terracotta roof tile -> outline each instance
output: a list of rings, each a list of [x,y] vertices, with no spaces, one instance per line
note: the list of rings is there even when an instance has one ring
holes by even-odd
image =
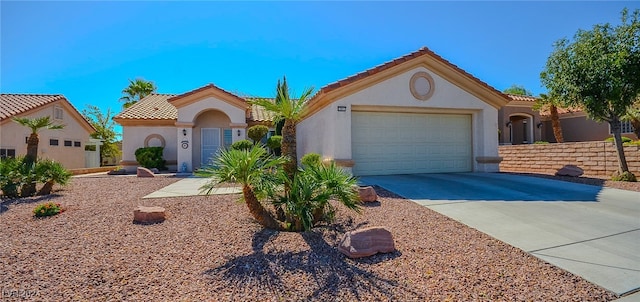
[[[187,92],[182,94],[172,96],[172,97],[168,99],[168,103],[175,99],[182,98],[202,91],[208,89],[213,88],[218,90],[230,96],[246,101],[245,99],[225,90],[211,83],[210,83],[206,85]]]
[[[538,98],[532,96],[516,95],[511,94],[507,94],[507,95],[511,100],[516,101],[535,102]]]
[[[65,99],[63,95],[55,94],[0,94],[0,121],[17,115],[39,107],[61,99]]]
[[[272,121],[273,119],[273,113],[267,111],[264,107],[252,104],[251,109],[249,115],[249,120],[257,122],[265,122]],[[276,101],[275,100],[274,98],[260,98],[262,99],[266,99],[272,102]],[[257,98],[247,98],[248,101],[252,100]]]
[[[416,51],[392,60],[379,65],[359,73],[326,85],[318,90],[314,97],[324,94],[336,89],[350,84],[365,77],[370,76],[395,66],[425,55],[427,55],[448,65],[471,79],[481,85],[495,92],[500,95],[504,95],[504,94],[456,65],[438,55],[426,47],[423,47]]]
[[[160,94],[154,93],[147,96],[114,117],[117,119],[129,119],[152,120],[176,120],[178,115],[176,107],[170,104],[167,100],[177,95],[173,94]]]

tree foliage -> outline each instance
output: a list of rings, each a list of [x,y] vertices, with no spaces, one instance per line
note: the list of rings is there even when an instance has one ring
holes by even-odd
[[[269,127],[262,125],[255,125],[253,126],[248,128],[247,133],[247,134],[251,140],[252,139],[254,144],[256,144],[260,142],[269,131]]]
[[[115,130],[115,123],[112,118],[113,118],[110,108],[107,108],[106,113],[103,113],[97,106],[91,105],[86,105],[86,107],[82,113],[85,119],[89,121],[96,130],[91,136],[92,138],[101,140],[102,144],[100,148],[100,163],[102,164],[105,158],[110,157],[116,157],[122,153],[117,144],[119,134]]]
[[[613,133],[618,155],[620,172],[627,172],[628,168],[622,145],[620,121],[626,114],[640,93],[640,23],[638,19],[640,11],[636,10],[631,15],[625,8],[622,12],[621,24],[616,26],[608,24],[597,24],[590,30],[578,30],[572,40],[564,38],[557,41],[554,45],[555,49],[548,58],[546,65],[541,74],[542,81],[552,95],[559,98],[568,107],[580,107],[592,118],[598,121],[605,121],[609,123]]]
[[[546,94],[541,94],[539,98],[537,98],[535,103],[532,108],[534,110],[548,110],[550,115],[551,122],[554,135],[557,143],[563,143],[564,141],[561,124],[558,111],[558,108],[562,106],[562,105],[559,99]]]
[[[156,85],[153,82],[138,78],[134,80],[129,79],[129,85],[124,89],[122,91],[123,96],[119,99],[123,103],[123,108],[128,108],[136,103],[143,98],[156,91],[157,89]]]
[[[524,86],[515,84],[514,84],[507,88],[502,92],[505,93],[514,95],[531,96],[534,94],[531,91],[527,90]]]

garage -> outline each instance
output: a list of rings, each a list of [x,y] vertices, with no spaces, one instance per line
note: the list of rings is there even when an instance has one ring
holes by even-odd
[[[432,114],[410,113],[380,112],[364,112],[352,111],[351,123],[352,127],[352,157],[355,163],[353,170],[353,175],[377,175],[456,172],[472,172],[472,127],[470,114]]]

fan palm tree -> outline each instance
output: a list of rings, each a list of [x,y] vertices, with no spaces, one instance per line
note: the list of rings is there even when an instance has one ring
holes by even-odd
[[[48,159],[46,159],[38,162],[35,166],[35,172],[36,176],[40,182],[44,183],[43,187],[38,191],[38,195],[46,195],[51,194],[52,189],[55,184],[66,185],[69,181],[71,177],[72,173],[65,169],[61,163]]]
[[[143,98],[156,91],[157,89],[156,85],[153,82],[138,78],[134,80],[129,79],[129,85],[124,89],[122,91],[123,96],[120,99],[120,101],[124,102],[123,107],[126,109],[133,105]]]
[[[258,199],[258,195],[262,196],[262,192],[268,192],[274,190],[277,186],[277,179],[275,174],[285,161],[283,157],[274,158],[263,148],[259,146],[254,146],[250,149],[246,150],[235,150],[233,149],[221,151],[215,159],[212,165],[201,169],[196,174],[200,176],[210,177],[212,179],[200,189],[208,195],[217,184],[224,182],[236,182],[242,185],[243,198],[247,206],[250,213],[257,222],[263,226],[271,229],[280,230],[286,230],[287,228],[285,224],[275,218],[272,214]]]
[[[306,104],[313,92],[313,88],[308,88],[303,91],[299,98],[295,99],[289,97],[289,92],[285,85],[279,86],[277,98],[280,102],[274,102],[267,99],[258,99],[251,101],[252,104],[264,107],[268,111],[273,113],[273,123],[276,124],[283,121],[281,149],[282,155],[289,159],[284,165],[284,169],[289,178],[292,179],[297,170],[296,132],[296,126],[301,117]]]
[[[540,94],[540,97],[536,101],[532,109],[536,110],[545,109],[549,109],[552,127],[555,139],[557,143],[563,143],[564,141],[558,110],[558,107],[561,105],[557,99],[545,94]]]
[[[36,118],[16,117],[12,119],[20,125],[31,128],[31,133],[27,141],[27,152],[23,162],[28,166],[33,166],[37,160],[39,139],[38,132],[43,129],[49,129],[54,130],[63,129],[65,125],[55,124],[51,121],[49,116],[42,117]],[[22,189],[23,194],[32,195],[36,192],[35,186],[36,186],[34,181],[32,181],[25,184]]]

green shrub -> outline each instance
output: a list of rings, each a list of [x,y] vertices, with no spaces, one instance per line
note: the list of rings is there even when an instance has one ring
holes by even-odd
[[[24,163],[23,162],[23,157],[16,158],[7,158],[0,160],[0,189],[4,197],[9,197],[11,198],[20,196],[18,189],[22,186],[23,182],[22,172]]]
[[[247,140],[241,140],[233,143],[230,147],[233,150],[249,150],[253,147],[253,143],[251,141]]]
[[[166,168],[165,164],[166,162],[163,158],[163,147],[147,147],[143,148],[138,148],[135,152],[136,161],[143,167],[148,168],[156,168],[160,170],[165,170]]]
[[[534,144],[549,144],[549,142],[545,141],[535,141]]]
[[[632,139],[628,137],[622,136],[622,142],[624,143],[628,143],[632,141]],[[613,142],[614,140],[613,136],[608,138],[604,140],[608,142]]]
[[[309,154],[305,154],[301,159],[302,166],[303,165],[308,167],[311,166],[316,166],[320,164],[321,163],[320,156],[321,158],[320,154],[314,153],[307,153]]]
[[[254,144],[256,144],[261,141],[264,136],[269,132],[269,128],[267,126],[261,125],[255,125],[251,127],[249,127],[247,132],[247,136],[253,140]]]
[[[632,173],[627,171],[627,172],[620,173],[616,172],[612,177],[612,180],[617,181],[636,182],[637,182],[636,176]]]
[[[274,136],[269,137],[266,144],[269,149],[271,149],[274,154],[278,156],[280,155],[280,151],[282,139],[282,136],[278,135],[274,135]]]
[[[47,202],[48,203],[41,204],[36,206],[33,210],[34,216],[37,217],[46,217],[56,215],[62,212],[63,210],[60,204],[59,203]]]

